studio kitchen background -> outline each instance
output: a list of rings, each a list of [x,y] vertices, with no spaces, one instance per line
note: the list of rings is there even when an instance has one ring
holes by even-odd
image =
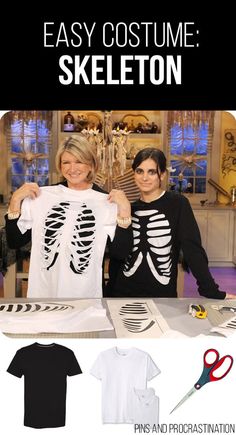
[[[5,241],[4,218],[11,193],[25,182],[37,182],[40,186],[57,183],[60,179],[55,169],[54,158],[58,147],[65,138],[82,131],[88,138],[98,157],[99,169],[96,182],[108,192],[112,187],[124,189],[131,202],[138,197],[138,191],[133,180],[131,165],[137,151],[148,146],[160,147],[167,156],[169,169],[165,189],[177,190],[188,197],[200,229],[203,245],[207,253],[212,272],[222,289],[236,293],[236,135],[236,121],[231,113],[223,111],[100,111],[84,111],[80,109],[59,111],[12,111],[5,114],[0,121],[0,214],[1,234],[0,265],[1,277],[0,284],[2,297],[24,296],[27,285],[29,247],[19,253],[8,249]],[[183,273],[183,296],[192,296],[191,289],[191,276]]]

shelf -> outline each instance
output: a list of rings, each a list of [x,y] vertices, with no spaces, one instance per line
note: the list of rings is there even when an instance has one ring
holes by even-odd
[[[60,134],[62,137],[70,137],[72,135],[80,134],[81,132],[74,131],[70,131],[66,132],[65,131],[61,131]]]
[[[135,129],[141,123],[145,129],[147,122],[150,126],[154,124],[158,127],[159,131],[152,133],[145,133],[130,132],[127,137],[126,147],[127,155],[136,155],[138,151],[148,146],[162,148],[163,146],[163,112],[159,111],[142,111],[111,111],[111,117],[112,127],[120,126],[120,130],[128,126],[134,125]],[[102,129],[104,124],[105,116],[105,112],[99,111],[76,111],[71,110],[70,113],[73,115],[75,124],[78,126],[78,119],[86,119],[89,123],[82,128],[93,129],[99,127],[100,131],[100,135],[103,135]],[[60,143],[66,138],[81,133],[78,131],[64,131],[64,116],[70,111],[62,111],[58,113],[58,142]]]
[[[145,133],[130,133],[129,138],[136,138],[144,139],[151,138],[159,138],[161,137],[161,133],[153,133],[155,134],[149,133],[151,134]],[[80,132],[74,131],[69,132],[61,131],[60,134],[64,137],[72,135],[80,134]]]
[[[141,138],[139,139],[144,138],[142,139],[149,138],[157,138],[161,137],[161,133],[130,133],[129,137],[132,138],[130,137],[137,138]]]
[[[61,111],[60,114],[60,129],[62,133],[68,133],[70,134],[75,133],[79,133],[79,131],[70,132],[65,132],[64,129],[64,117],[69,113],[73,116],[74,120],[74,125],[78,125],[81,129],[86,128],[97,128],[102,125],[103,121],[103,116],[102,112],[96,111],[76,111],[70,110],[72,111]]]
[[[111,111],[112,126],[114,129],[118,126],[120,126],[120,129],[127,127],[131,130],[135,129],[140,125],[141,128],[152,128],[154,125],[157,129],[157,131],[153,133],[130,133],[133,135],[141,136],[148,135],[148,137],[155,135],[162,135],[162,117],[160,111],[147,111],[134,111],[130,112],[124,111]],[[84,125],[84,128],[92,128],[100,126],[104,123],[104,112],[98,111],[72,111],[61,111],[60,114],[59,125],[60,123],[60,129],[64,134],[64,117],[68,112],[73,116],[75,125],[82,121],[82,125]]]

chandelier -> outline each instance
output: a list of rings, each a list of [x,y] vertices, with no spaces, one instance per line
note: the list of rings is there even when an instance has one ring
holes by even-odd
[[[97,128],[89,129],[84,129],[80,132],[83,133],[94,148],[97,155],[99,166],[99,173],[107,184],[107,188],[111,188],[113,183],[113,179],[118,176],[123,176],[126,169],[127,153],[127,143],[128,137],[131,132],[125,129],[113,129],[112,115],[112,111],[105,111],[103,121],[103,130],[101,133]]]

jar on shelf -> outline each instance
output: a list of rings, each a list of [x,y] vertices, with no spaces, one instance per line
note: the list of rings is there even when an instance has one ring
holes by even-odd
[[[64,128],[63,128],[65,132],[70,132],[74,131],[74,118],[72,114],[68,111],[66,115],[64,117]]]
[[[151,125],[150,129],[150,133],[154,134],[159,133],[159,129],[157,124],[154,122],[152,122]]]
[[[87,129],[88,127],[89,122],[87,116],[83,114],[79,114],[77,117],[77,119],[75,123],[75,131],[80,132],[84,129]]]

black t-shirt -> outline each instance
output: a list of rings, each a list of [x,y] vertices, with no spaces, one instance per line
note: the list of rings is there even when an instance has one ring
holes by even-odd
[[[72,376],[82,373],[81,369],[75,356],[72,350],[63,346],[53,343],[48,345],[36,343],[25,347],[18,350],[15,355],[7,370],[11,374],[20,378],[24,374],[24,394],[25,406],[24,425],[29,427],[40,428],[65,426],[66,402],[67,376]]]

